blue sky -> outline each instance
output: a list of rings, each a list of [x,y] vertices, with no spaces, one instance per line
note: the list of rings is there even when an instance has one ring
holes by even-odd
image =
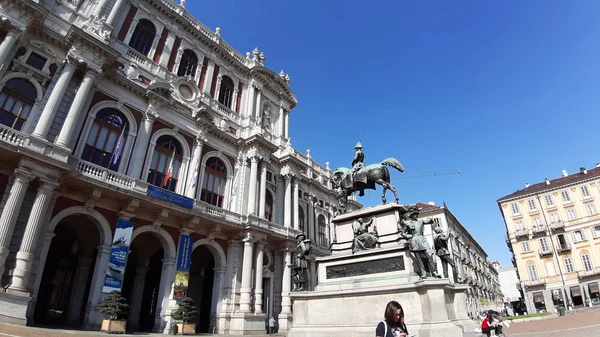
[[[293,145],[301,151],[311,149],[312,156],[321,163],[330,162],[332,167],[349,166],[355,145],[364,129],[363,143],[367,164],[395,156],[404,166],[405,174],[394,172],[392,183],[398,188],[401,204],[433,201],[440,206],[443,201],[493,259],[510,266],[510,254],[504,242],[505,228],[496,200],[528,184],[559,176],[562,168],[574,173],[581,166],[591,167],[600,160],[598,141],[600,98],[600,1],[405,1],[242,0],[192,1],[187,4],[188,10],[210,28],[220,27],[222,37],[243,54],[257,47],[266,54],[266,66],[290,74],[292,88],[301,103],[292,111],[290,131]],[[406,177],[457,168],[462,174],[400,179]],[[380,203],[380,191],[370,191],[361,201],[367,206]]]

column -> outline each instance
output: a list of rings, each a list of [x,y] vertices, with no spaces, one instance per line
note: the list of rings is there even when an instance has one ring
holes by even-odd
[[[6,37],[4,39],[0,44],[0,67],[5,68],[7,67],[9,62],[8,58],[11,53],[14,46],[21,36],[22,32],[16,28],[11,28],[7,33]]]
[[[117,16],[119,10],[122,6],[124,2],[124,0],[116,0],[116,1],[113,7],[110,12],[108,17],[105,22],[105,24],[111,27],[113,27],[114,22]]]
[[[91,88],[94,83],[96,75],[98,74],[93,71],[88,70],[85,74],[83,79],[77,91],[71,106],[66,117],[61,130],[55,142],[57,145],[68,148],[73,138],[78,132],[75,129],[77,120],[80,120],[79,115],[83,112],[83,108],[88,96],[91,92]]]
[[[10,194],[2,211],[0,218],[0,275],[4,274],[6,258],[9,256],[9,248],[16,222],[30,181],[34,179],[34,176],[20,169],[16,169],[15,174],[14,181],[10,190]]]
[[[291,314],[291,300],[290,296],[291,288],[291,271],[290,267],[292,263],[291,262],[291,248],[288,246],[284,252],[284,261],[282,281],[282,291],[281,295],[282,301],[282,309],[281,314]]]
[[[12,283],[9,289],[26,292],[30,292],[28,285],[29,278],[32,271],[33,262],[35,258],[35,250],[37,246],[44,227],[47,214],[52,197],[52,193],[59,184],[52,181],[40,180],[41,184],[38,188],[38,190],[26,227],[21,244],[20,248],[16,255],[16,266],[13,272]]]
[[[289,111],[285,111],[285,138],[289,138]]]
[[[251,81],[248,85],[248,89],[249,89],[246,94],[246,105],[245,103],[246,108],[244,110],[245,115],[249,117],[253,115],[253,108],[254,102],[255,90],[256,90],[254,85]]]
[[[97,253],[95,266],[92,278],[83,326],[86,327],[94,327],[101,324],[102,316],[98,310],[98,305],[102,295],[102,289],[104,284],[106,271],[108,266],[112,242],[103,242],[102,245],[97,247]]]
[[[251,284],[253,257],[253,248],[254,240],[250,234],[244,239],[243,265],[242,270],[242,279],[240,293],[240,305],[239,312],[243,313],[247,313],[251,312],[250,304],[251,300]]]
[[[139,322],[142,300],[145,281],[148,270],[148,261],[146,260],[137,266],[132,295],[130,313],[128,321],[131,325],[133,330],[139,327]]]
[[[188,179],[187,186],[189,186],[185,194],[187,197],[195,199],[196,192],[199,182],[198,176],[199,170],[199,166],[201,161],[201,157],[203,145],[203,139],[196,137],[195,141],[191,160],[188,166],[188,173],[187,175]]]
[[[291,227],[291,223],[292,219],[291,214],[291,197],[292,199],[291,192],[291,174],[290,176],[289,174],[284,176],[285,182],[285,186],[284,207],[284,226],[287,227]]]
[[[260,242],[257,245],[256,261],[255,268],[255,282],[254,305],[254,314],[263,314],[262,307],[263,285],[263,269],[264,247],[264,243]]]
[[[131,163],[128,171],[128,175],[136,179],[140,179],[143,168],[151,132],[153,124],[156,118],[154,114],[147,112],[144,115],[143,121],[139,128],[137,135],[132,157],[130,163]]]
[[[266,188],[267,168],[266,161],[263,161],[261,169],[260,186],[260,195],[259,208],[259,212],[258,216],[266,219],[265,213],[266,201]]]
[[[261,90],[257,89],[257,95],[255,111],[255,120],[256,124],[260,124],[261,105],[262,95],[262,94]]]
[[[284,118],[285,120],[284,111],[285,111],[282,104],[280,102],[279,111],[279,135],[280,137],[284,137]]]
[[[76,325],[80,325],[80,315],[88,279],[89,270],[93,261],[92,256],[79,256],[75,279],[72,292],[67,321],[68,324]]]
[[[176,258],[168,257],[163,259],[163,263],[161,273],[161,278],[158,292],[154,326],[154,331],[160,331],[164,328],[163,323],[163,319],[166,315],[166,311],[168,308],[168,304],[170,300],[170,295],[175,278]]]
[[[315,234],[315,213],[313,201],[313,197],[312,193],[309,197],[308,204],[308,208],[307,235],[309,239],[313,240],[314,243],[316,241]]]
[[[215,65],[215,63],[211,60],[209,60],[207,69],[204,82],[204,86],[203,91],[201,87],[200,90],[205,94],[209,95],[211,91],[212,84]]]
[[[65,63],[62,72],[51,93],[42,112],[38,122],[34,130],[33,135],[45,139],[55,116],[56,111],[68,87],[70,81],[75,70],[75,66],[69,60],[65,60]]]
[[[297,180],[299,179],[295,178],[293,184],[294,188],[293,207],[293,226],[295,229],[299,229],[299,185]]]
[[[247,214],[256,214],[256,190],[257,180],[258,158],[255,156],[251,158],[250,182],[249,189],[248,201],[248,205]]]
[[[316,262],[314,258],[311,258],[310,261],[309,268],[311,277],[310,280],[311,281],[309,286],[308,289],[309,290],[314,290],[317,284],[317,277],[316,266]]]
[[[108,1],[109,0],[98,0],[98,2],[93,8],[92,6],[92,11],[90,14],[91,17],[98,17],[106,5]]]

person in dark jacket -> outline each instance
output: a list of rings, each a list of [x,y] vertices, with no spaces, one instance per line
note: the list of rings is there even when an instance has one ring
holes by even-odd
[[[405,323],[404,322],[404,312],[402,306],[396,301],[391,301],[387,304],[384,315],[385,320],[381,322],[377,325],[376,332],[376,337],[408,337],[408,331]]]

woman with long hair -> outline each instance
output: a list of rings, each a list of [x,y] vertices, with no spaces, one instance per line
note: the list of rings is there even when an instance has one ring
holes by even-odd
[[[387,304],[384,315],[385,320],[379,323],[376,329],[376,337],[408,337],[408,331],[404,322],[404,312],[402,306],[396,301],[391,301]]]

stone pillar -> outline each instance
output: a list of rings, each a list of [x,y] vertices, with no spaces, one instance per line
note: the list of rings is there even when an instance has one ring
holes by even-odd
[[[289,138],[289,111],[286,111],[285,114],[285,129],[284,127],[285,133],[285,138]]]
[[[108,17],[105,22],[106,25],[110,27],[113,27],[113,25],[118,13],[118,11],[122,6],[124,2],[124,0],[116,0],[116,1],[113,7],[110,12]]]
[[[313,199],[313,195],[309,195],[308,206],[308,218],[307,225],[308,227],[306,231],[308,238],[312,240],[313,240],[314,243],[316,239],[315,236],[315,213]]]
[[[291,197],[292,199],[291,192],[291,175],[285,175],[284,177],[285,181],[285,185],[284,206],[284,226],[287,227],[291,227],[292,216],[291,211],[292,206],[291,205],[292,202]]]
[[[90,14],[90,16],[94,17],[98,17],[106,5],[108,1],[109,0],[98,0],[97,4],[96,5],[92,7],[92,11]]]
[[[164,259],[161,273],[161,277],[157,299],[158,303],[156,310],[154,327],[154,331],[161,331],[164,327],[163,322],[163,317],[165,317],[168,307],[169,299],[171,292],[172,287],[175,279],[176,258],[169,257]]]
[[[256,214],[256,196],[257,174],[258,158],[255,156],[251,158],[250,180],[248,196],[248,208],[247,210],[248,214]]]
[[[74,325],[80,325],[80,316],[86,289],[89,272],[93,259],[91,256],[80,256],[78,260],[78,264],[72,291],[67,320],[67,324]]]
[[[265,161],[263,161],[261,169],[260,184],[260,193],[259,208],[259,212],[258,216],[266,219],[265,211],[266,205],[266,188],[267,170],[267,166]]]
[[[21,169],[16,169],[15,174],[14,181],[11,188],[9,196],[5,204],[0,217],[0,275],[3,275],[5,268],[5,263],[9,253],[9,248],[16,222],[30,181],[34,179],[34,176],[27,172]]]
[[[44,228],[49,206],[52,200],[52,193],[59,184],[52,181],[41,180],[41,181],[26,227],[21,244],[20,248],[16,255],[16,266],[13,272],[12,283],[9,289],[24,292],[30,292],[29,279],[35,258],[35,250],[40,240],[42,229]]]
[[[263,265],[264,249],[265,245],[260,241],[257,245],[256,259],[255,270],[255,281],[254,304],[254,314],[263,314],[262,307],[263,283]]]
[[[148,260],[141,262],[143,263],[137,266],[132,295],[130,313],[128,321],[132,329],[137,329],[139,326],[139,321],[144,288],[146,276],[148,271]]]
[[[155,114],[147,112],[144,116],[143,121],[138,131],[134,148],[132,157],[130,161],[130,167],[129,165],[128,175],[134,178],[138,179],[142,179],[141,174],[145,163],[144,159],[145,159],[148,148],[150,136],[152,129],[153,124],[156,118]]]
[[[314,290],[317,284],[317,277],[316,266],[316,262],[314,258],[311,258],[310,261],[309,268],[311,276],[309,287],[308,291],[309,290]]]
[[[249,89],[246,94],[246,100],[245,107],[246,105],[245,111],[245,115],[249,117],[253,115],[254,102],[255,92],[255,85],[251,81],[248,85],[248,89]],[[247,119],[250,120],[250,118]]]
[[[201,161],[201,157],[203,145],[203,141],[200,137],[196,137],[194,144],[193,152],[191,160],[188,166],[188,171],[187,178],[188,176],[187,190],[185,194],[187,197],[195,199],[196,192],[199,184],[200,180],[198,176],[199,172],[199,168]],[[198,172],[198,175],[193,173]]]
[[[251,279],[252,275],[253,253],[253,247],[254,241],[253,236],[249,234],[244,240],[243,262],[242,273],[242,279],[240,291],[240,303],[239,312],[243,313],[247,313],[251,312],[250,304],[251,300]]]
[[[48,99],[34,130],[33,135],[45,139],[55,117],[56,112],[65,93],[75,70],[75,65],[69,60],[65,60],[64,66],[59,78],[54,87]]]
[[[284,262],[282,280],[282,291],[281,295],[282,301],[281,306],[282,304],[282,309],[281,314],[291,314],[291,300],[290,296],[291,288],[291,271],[290,267],[292,263],[291,260],[291,248],[287,247],[284,252]]]
[[[260,125],[261,108],[262,94],[261,90],[257,89],[256,88],[257,94],[255,112],[255,121],[257,125]]]
[[[299,186],[297,177],[294,181],[293,185],[294,189],[293,206],[293,228],[298,229],[299,229]]]
[[[282,104],[280,102],[279,111],[279,136],[282,137],[284,136],[284,115],[284,111],[285,111]]]
[[[97,248],[97,256],[89,294],[83,326],[90,328],[95,328],[100,326],[102,320],[102,316],[98,310],[98,306],[102,295],[102,289],[104,284],[106,272],[108,266],[110,255],[112,242],[103,242],[102,245]]]
[[[88,70],[85,74],[83,79],[77,91],[71,106],[66,117],[61,130],[55,142],[57,145],[68,148],[71,143],[73,138],[78,134],[78,130],[75,130],[77,120],[79,120],[79,115],[83,112],[83,108],[88,96],[91,92],[91,88],[94,83],[97,73]]]
[[[212,84],[213,77],[214,73],[215,63],[211,60],[209,60],[206,73],[205,76],[204,84],[204,88],[200,88],[200,90],[204,93],[208,95],[210,95]]]
[[[11,53],[13,48],[23,33],[19,29],[15,28],[9,29],[5,38],[0,44],[0,69],[4,69],[8,66],[9,62],[8,58]]]

